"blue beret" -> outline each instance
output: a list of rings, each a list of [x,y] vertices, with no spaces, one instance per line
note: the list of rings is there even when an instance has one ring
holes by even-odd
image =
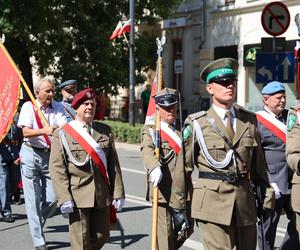
[[[261,93],[264,95],[271,95],[282,92],[285,92],[285,88],[283,84],[281,82],[275,81],[273,81],[269,83],[262,89]]]
[[[63,82],[57,86],[61,89],[62,89],[67,86],[73,85],[77,85],[77,81],[75,80],[68,80],[64,82]]]

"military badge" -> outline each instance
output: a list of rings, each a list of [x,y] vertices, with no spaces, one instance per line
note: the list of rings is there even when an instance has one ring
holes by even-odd
[[[187,128],[186,126],[183,132],[183,139],[185,142],[188,138],[192,130],[192,127],[189,125],[187,125]]]
[[[290,131],[294,126],[296,124],[297,118],[295,114],[289,114],[287,122],[287,129]]]

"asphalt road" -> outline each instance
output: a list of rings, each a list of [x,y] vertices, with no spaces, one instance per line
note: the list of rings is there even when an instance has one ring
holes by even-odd
[[[146,177],[142,162],[140,157],[139,146],[117,143],[117,147],[122,169],[126,192],[126,202],[125,207],[121,213],[118,213],[118,230],[111,232],[111,236],[109,242],[102,248],[106,250],[123,249],[142,250],[150,249],[151,243],[151,225],[152,213],[151,204],[145,200],[146,186]],[[17,249],[28,250],[34,249],[32,243],[26,216],[25,208],[24,204],[19,206],[15,205],[12,206],[14,216],[16,220],[15,223],[7,223],[0,221],[0,250],[13,250]],[[48,249],[70,249],[68,234],[68,221],[61,216],[57,210],[56,215],[47,221],[44,230],[47,243]],[[185,243],[181,250],[188,250],[193,249],[202,250],[202,246],[200,236],[199,229],[195,226],[195,232]],[[276,246],[279,246],[284,236],[286,225],[286,219],[282,215],[277,233]]]

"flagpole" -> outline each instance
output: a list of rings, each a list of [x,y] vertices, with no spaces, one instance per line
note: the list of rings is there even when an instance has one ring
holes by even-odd
[[[152,225],[152,235],[151,248],[152,250],[156,250],[157,240],[157,229],[158,207],[158,188],[157,186],[153,188],[153,204]],[[157,63],[157,87],[156,91],[159,92],[162,88],[162,53],[163,47],[162,47],[165,43],[165,37],[162,37],[161,41],[159,38],[156,39],[158,48],[157,52],[158,56]],[[157,159],[161,158],[160,157],[160,116],[158,112],[156,112],[156,126],[155,147],[155,154]]]
[[[2,42],[0,40],[0,47],[3,51],[11,64],[15,71],[18,75],[22,83],[30,98],[33,104],[36,108],[38,112],[38,113],[41,118],[43,122],[46,127],[49,127],[48,121],[46,119],[44,115],[41,111],[37,104],[36,100],[32,94],[30,89],[27,84],[20,72],[20,71],[13,60],[9,53],[6,49]]]
[[[125,33],[123,33],[123,36],[129,48],[130,48],[130,46],[129,42]]]

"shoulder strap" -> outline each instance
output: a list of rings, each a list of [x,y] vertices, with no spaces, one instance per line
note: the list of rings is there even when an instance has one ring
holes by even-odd
[[[31,102],[32,104],[35,117],[37,124],[39,128],[40,129],[44,128],[40,118],[38,114],[37,110],[33,103]],[[44,134],[43,136],[46,142],[50,149],[51,146],[51,143],[48,135]]]

